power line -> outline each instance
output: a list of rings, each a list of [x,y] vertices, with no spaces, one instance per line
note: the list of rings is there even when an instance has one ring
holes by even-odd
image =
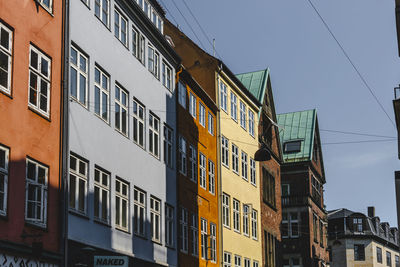
[[[372,89],[369,85],[366,80],[356,66],[344,48],[336,37],[333,32],[320,13],[311,0],[307,0],[322,22],[339,47],[347,59],[354,69],[365,86],[369,91],[373,97],[392,124],[394,126],[396,125],[395,124],[386,111],[375,94]]]
[[[168,8],[163,1],[164,0],[160,0],[166,10],[167,10],[168,14],[170,14],[172,18],[176,25],[178,25],[178,23],[174,16],[173,15],[169,10]]]

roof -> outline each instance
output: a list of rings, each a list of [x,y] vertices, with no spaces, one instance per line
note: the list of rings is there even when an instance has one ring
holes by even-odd
[[[331,210],[333,211],[328,211],[328,219],[332,219],[341,218],[347,217],[355,213],[355,212],[352,211],[345,208],[340,208],[342,209]]]
[[[264,98],[265,94],[265,89],[267,85],[268,77],[269,73],[269,69],[268,68],[264,70],[263,70],[238,74],[236,76],[238,79],[248,90],[260,103],[263,103]]]
[[[296,141],[301,140],[301,147],[299,152],[287,153],[283,153],[283,159],[284,163],[295,162],[310,161],[312,157],[314,139],[316,128],[316,109],[280,114],[277,115],[278,125],[284,128],[280,133],[280,140],[283,147],[286,142],[292,141]]]

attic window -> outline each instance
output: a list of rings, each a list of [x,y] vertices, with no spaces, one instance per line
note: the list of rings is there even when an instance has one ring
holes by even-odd
[[[301,150],[301,140],[296,140],[298,141],[294,141],[286,142],[284,145],[284,152],[287,153],[293,153],[300,152]]]

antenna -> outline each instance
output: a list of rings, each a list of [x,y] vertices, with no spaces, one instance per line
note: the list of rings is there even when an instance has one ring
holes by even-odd
[[[215,38],[213,38],[213,57],[215,57]]]

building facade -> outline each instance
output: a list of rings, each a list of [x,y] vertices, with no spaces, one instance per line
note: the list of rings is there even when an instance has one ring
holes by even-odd
[[[179,58],[163,36],[165,13],[157,1],[99,0],[85,1],[69,1],[69,43],[67,59],[69,63],[69,129],[68,133],[69,159],[68,266],[92,265],[95,258],[100,261],[109,256],[120,257],[131,266],[178,266],[176,233],[177,227],[176,172],[176,116],[175,71],[179,64]]]
[[[280,139],[282,147],[283,161],[281,168],[282,190],[282,227],[281,225],[283,266],[287,267],[312,266],[325,266],[329,260],[329,256],[327,242],[327,215],[324,206],[323,186],[326,182],[323,162],[321,145],[316,110],[306,110],[308,111],[295,112],[278,115],[278,123],[283,129],[280,133]]]
[[[280,167],[282,160],[279,135],[279,131],[273,98],[269,69],[259,71],[246,73],[237,75],[238,78],[262,105],[257,115],[257,121],[260,144],[260,150],[265,149],[267,154],[267,158],[260,161],[259,166],[260,183],[259,187],[260,191],[261,218],[260,219],[261,227],[260,238],[262,238],[263,266],[273,267],[277,266],[281,266],[281,258],[280,247],[281,235],[280,231],[281,219],[281,188]]]
[[[394,227],[390,227],[389,223],[381,223],[379,217],[375,216],[375,211],[374,207],[368,207],[368,216],[362,213],[351,211],[347,209],[339,209],[328,212],[329,228],[329,246],[331,250],[331,267],[358,267],[399,266],[399,250],[398,229]]]
[[[178,137],[178,168],[178,174],[177,178],[178,186],[179,222],[179,242],[180,246],[178,258],[180,266],[218,266],[218,238],[219,234],[218,215],[218,175],[217,152],[216,114],[218,109],[216,105],[200,86],[183,67],[178,73],[178,105],[177,109]]]
[[[59,209],[60,191],[60,164],[61,146],[60,141],[61,129],[62,89],[61,85],[62,75],[62,62],[63,42],[62,38],[63,22],[63,1],[2,1],[0,6],[0,119],[2,123],[0,134],[0,266],[58,266],[61,262],[60,215]]]

